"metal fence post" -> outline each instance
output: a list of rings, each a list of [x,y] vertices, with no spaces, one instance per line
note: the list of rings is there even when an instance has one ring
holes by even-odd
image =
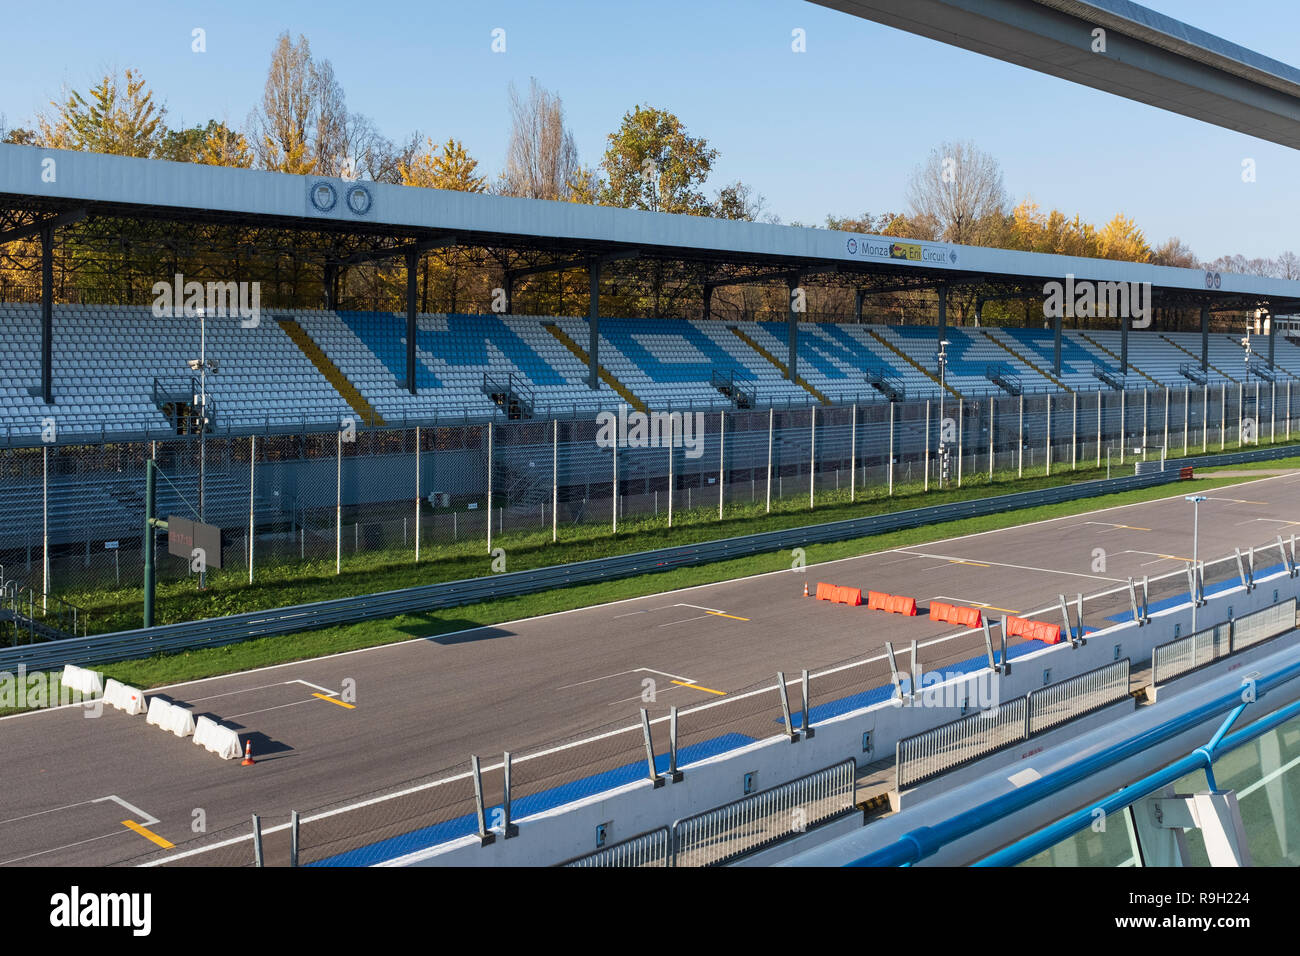
[[[991,482],[994,476],[995,452],[995,398],[990,395],[989,404],[989,466],[988,477]]]
[[[1183,454],[1185,458],[1188,454],[1189,436],[1189,411],[1190,397],[1189,386],[1184,385],[1184,417],[1183,440]]]
[[[781,705],[785,729],[790,741],[795,743],[799,738],[799,733],[793,728],[785,677],[783,671],[777,671],[777,688]]]
[[[1165,392],[1164,429],[1164,434],[1163,447],[1166,451],[1162,455],[1162,462],[1167,453],[1169,442],[1169,421],[1170,399],[1169,387],[1166,384]]]
[[[1019,397],[1018,451],[1018,477],[1023,477],[1024,428],[1024,397],[1023,391]]]
[[[518,827],[511,822],[511,753],[507,751],[503,755],[503,836],[508,839],[518,835]]]
[[[342,532],[341,507],[342,438],[343,433],[341,429],[337,435],[336,491],[336,575],[341,574]]]
[[[1052,410],[1051,393],[1047,393],[1045,397],[1046,421],[1045,476],[1050,476],[1052,457],[1052,440],[1051,442]]]
[[[1143,414],[1142,437],[1141,445],[1142,447],[1142,460],[1146,462],[1147,456],[1148,437],[1149,431],[1148,427],[1149,411],[1149,387],[1144,386],[1143,391]]]
[[[648,776],[656,789],[664,785],[664,779],[658,775],[655,764],[650,722],[647,709],[642,707],[640,710],[642,722],[643,738],[647,760]]]
[[[719,521],[723,520],[724,514],[725,488],[725,424],[726,414],[724,410],[720,413],[719,452],[719,494],[718,515]]]
[[[677,705],[671,705],[669,730],[670,734],[669,745],[669,760],[668,777],[673,783],[680,782],[683,778],[683,773],[677,767],[678,755],[678,709]]]
[[[1077,470],[1078,436],[1078,392],[1073,392],[1071,458],[1071,470]]]
[[[857,426],[857,407],[855,403],[852,407],[851,420],[851,456],[850,499],[851,503],[856,502],[856,460]],[[893,433],[892,429],[893,415],[891,402],[891,470],[892,468],[892,441]],[[892,469],[891,471],[891,494],[892,492]]]
[[[553,419],[553,456],[551,505],[552,513],[552,542],[556,543],[558,536],[558,419]],[[671,455],[671,435],[669,443]]]
[[[250,436],[249,504],[248,557],[248,583],[253,585],[254,577],[255,531],[254,497],[255,489],[255,459],[256,455],[255,436]]]
[[[1119,464],[1123,466],[1125,462],[1125,458],[1127,442],[1127,389],[1121,391],[1120,414],[1120,460]]]
[[[811,405],[810,428],[810,493],[809,506],[811,511],[815,506],[815,471],[816,455],[815,446],[816,433],[815,429],[816,409],[816,405]]]
[[[925,405],[925,441],[924,464],[924,481],[923,490],[928,492],[929,486],[930,456],[930,432],[931,410],[931,401],[927,399]]]
[[[962,487],[964,447],[963,449],[964,438],[964,399],[959,399],[958,404],[957,441],[957,488]]]
[[[612,483],[611,487],[612,499],[612,533],[617,534],[618,518],[619,484],[618,473],[618,440],[616,439],[611,447],[612,455]]]
[[[295,868],[299,867],[300,835],[300,812],[294,809],[291,813],[291,837],[290,860],[290,867]]]
[[[495,841],[495,835],[487,830],[485,804],[483,792],[480,759],[477,755],[471,755],[471,767],[474,789],[477,823],[477,833],[481,846],[485,846]]]
[[[888,474],[888,495],[892,497],[894,486],[895,460],[895,403],[891,400],[889,404],[890,415],[889,428],[889,451]],[[856,424],[854,431],[856,436]]]
[[[264,867],[263,845],[260,818],[258,814],[252,814],[252,828],[254,855],[255,867]]]
[[[773,443],[774,423],[774,408],[769,406],[769,421],[767,451],[766,494],[766,512],[770,514],[771,506],[772,472]]]
[[[1221,441],[1221,452],[1226,450],[1226,384],[1220,385],[1221,409],[1220,437]]]
[[[1208,381],[1203,387],[1203,443],[1202,452],[1205,453],[1208,449]]]
[[[667,522],[669,528],[673,527],[673,515],[675,476],[674,470],[675,462],[675,418],[670,413],[669,417],[668,466]]]
[[[420,557],[421,503],[421,430],[418,425],[415,430],[415,485],[414,506],[415,510],[414,521],[414,547],[415,561],[419,563]]]
[[[43,478],[42,482],[43,492],[42,516],[43,522],[42,549],[42,609],[44,613],[47,609],[46,603],[50,588],[49,520],[48,443],[42,446]]]
[[[1096,467],[1100,469],[1103,439],[1103,408],[1102,393],[1099,388],[1097,399],[1097,444]]]
[[[805,739],[812,738],[815,734],[810,722],[810,704],[809,671],[803,668],[801,681],[802,689],[802,727]]]

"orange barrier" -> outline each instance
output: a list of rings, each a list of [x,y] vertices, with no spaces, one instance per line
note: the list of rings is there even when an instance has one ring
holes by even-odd
[[[1194,476],[1193,467],[1189,466],[1180,467],[1180,480],[1191,480]]]
[[[882,592],[872,591],[868,591],[868,601],[867,606],[869,610],[886,610],[886,601],[890,596]]]
[[[1007,637],[1020,636],[1050,644],[1058,643],[1061,639],[1061,626],[1034,620],[1016,617],[1007,617]]]
[[[816,592],[816,599],[853,606],[858,606],[862,604],[862,591],[858,588],[831,585],[823,582],[818,582]]]
[[[946,622],[962,626],[975,627],[981,626],[982,620],[978,609],[962,606],[952,605],[945,602],[932,601],[929,610],[929,615],[931,620]]]
[[[835,586],[822,582],[818,582],[815,595],[817,600],[825,600],[830,601],[834,600]]]

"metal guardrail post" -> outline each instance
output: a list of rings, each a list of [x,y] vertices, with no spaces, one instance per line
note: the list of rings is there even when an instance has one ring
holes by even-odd
[[[784,672],[778,670],[777,677],[777,686],[786,732],[791,742],[798,742],[799,734],[793,727],[791,713],[788,700],[787,690]]]
[[[669,744],[669,759],[668,778],[674,783],[680,782],[683,778],[683,773],[678,768],[678,708],[675,704],[670,707]]]
[[[1141,626],[1143,622],[1140,614],[1137,601],[1134,578],[1129,577],[1127,581],[1128,592],[1129,594],[1133,621]]]
[[[810,723],[810,704],[809,681],[809,671],[803,668],[801,681],[802,689],[802,728],[806,739],[815,736],[815,732]]]
[[[1142,624],[1150,623],[1149,604],[1149,576],[1144,575],[1142,582],[1142,605],[1141,609],[1142,615]]]
[[[1063,633],[1070,641],[1073,646],[1078,646],[1075,640],[1074,631],[1071,623],[1066,600],[1064,594],[1058,594],[1059,608],[1062,617],[1064,630]]]
[[[252,814],[252,831],[254,855],[255,867],[264,867],[263,845],[260,818],[258,814]]]
[[[642,707],[640,711],[647,764],[648,776],[652,782],[655,789],[664,786],[664,780],[657,772],[655,763],[651,728],[647,709]]]
[[[989,668],[991,670],[997,669],[991,637],[990,626],[986,615],[981,615],[981,621]]]
[[[300,836],[300,816],[298,811],[295,810],[291,812],[291,836],[290,859],[290,868],[296,868],[299,866]]]
[[[1000,636],[1000,646],[1001,654],[1000,658],[1002,675],[1009,675],[1011,672],[1011,666],[1008,657],[1008,638],[1007,619],[1004,615],[1001,619]]]
[[[885,647],[889,663],[891,681],[892,681],[897,698],[901,705],[903,697],[902,688],[895,654],[892,642],[886,640]]]
[[[485,802],[483,792],[480,759],[477,755],[471,755],[471,771],[473,780],[477,823],[477,833],[481,846],[485,846],[495,841],[495,834],[489,831],[486,824]]]
[[[508,839],[518,835],[518,827],[511,820],[511,753],[507,751],[503,755],[503,832],[504,838]]]
[[[910,656],[911,690],[911,695],[914,699],[918,690],[922,685],[922,673],[919,662],[918,655],[918,641],[914,639],[911,641]]]

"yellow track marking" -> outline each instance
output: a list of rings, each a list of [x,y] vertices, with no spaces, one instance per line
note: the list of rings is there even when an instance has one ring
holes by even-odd
[[[987,568],[991,565],[962,559],[948,559],[950,563]]]
[[[694,689],[721,696],[726,696],[726,692],[721,691],[708,688],[695,684],[676,680],[672,680],[671,683],[691,689]]]
[[[173,849],[175,845],[132,820],[124,820],[122,825],[143,836],[164,849]]]
[[[355,709],[355,705],[347,703],[332,697],[319,693],[313,693],[312,696],[329,702],[348,709]]]
[[[716,616],[718,616],[746,622],[750,621],[750,619],[729,614],[717,611],[709,611],[706,613]]]

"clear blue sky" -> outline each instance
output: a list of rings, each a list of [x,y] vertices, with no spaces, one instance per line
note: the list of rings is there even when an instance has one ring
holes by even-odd
[[[639,102],[670,109],[721,152],[711,187],[740,178],[754,185],[781,219],[821,225],[826,215],[901,210],[909,173],[939,141],[970,138],[999,159],[1013,200],[1028,196],[1099,223],[1120,210],[1137,219],[1153,244],[1177,234],[1204,260],[1234,252],[1253,257],[1300,249],[1300,153],[795,0],[514,0],[386,4],[165,0],[134,0],[129,4],[54,2],[5,6],[0,108],[10,126],[23,125],[66,84],[83,90],[104,69],[137,67],[167,105],[171,125],[200,123],[214,117],[241,125],[260,97],[275,36],[285,29],[308,35],[314,55],[331,59],[351,109],[368,114],[394,140],[417,128],[438,140],[459,137],[491,176],[501,168],[507,137],[507,83],[526,85],[531,75],[562,96],[584,163],[595,164],[623,113]],[[1300,64],[1300,4],[1284,0],[1148,0],[1160,11],[1288,63]],[[791,53],[790,36],[796,26],[807,31],[807,53]],[[1241,161],[1248,156],[1258,163],[1258,182],[1241,182]],[[207,30],[207,53],[191,53],[191,29]],[[490,32],[506,29],[507,53],[492,54]]]

